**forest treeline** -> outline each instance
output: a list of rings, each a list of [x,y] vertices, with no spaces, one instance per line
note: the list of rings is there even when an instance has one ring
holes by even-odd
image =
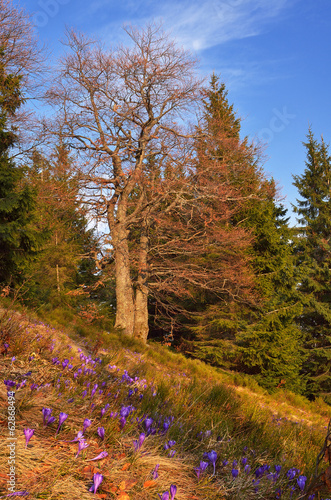
[[[207,84],[198,77],[197,63],[190,53],[177,46],[157,24],[141,29],[127,28],[128,46],[108,47],[73,30],[67,30],[64,56],[45,80],[45,53],[40,47],[28,14],[7,0],[0,0],[0,280],[3,297],[14,297],[35,310],[67,310],[89,324],[107,318],[119,331],[146,342],[149,337],[162,339],[187,355],[226,369],[252,375],[268,391],[281,387],[315,398],[319,396],[331,403],[331,298],[330,281],[331,259],[331,202],[330,195],[331,159],[328,145],[309,129],[305,143],[306,162],[301,174],[293,177],[299,196],[295,207],[298,225],[291,229],[285,208],[280,203],[275,180],[267,177],[263,168],[263,152],[260,146],[241,135],[241,123],[228,99],[226,87],[215,74]],[[30,103],[42,103],[46,115],[41,119]]]

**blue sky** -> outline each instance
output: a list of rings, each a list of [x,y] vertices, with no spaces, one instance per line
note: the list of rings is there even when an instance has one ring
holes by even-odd
[[[47,43],[55,62],[62,49],[59,41],[63,36],[65,26],[73,27],[102,39],[105,43],[116,44],[127,40],[121,26],[128,23],[141,26],[152,20],[161,20],[179,44],[195,52],[200,62],[199,72],[208,78],[213,71],[220,75],[229,92],[229,100],[242,118],[242,130],[244,135],[260,139],[267,143],[265,170],[278,181],[287,209],[298,195],[292,184],[292,174],[302,174],[305,167],[305,150],[302,144],[306,136],[309,124],[318,139],[322,133],[327,143],[331,141],[331,105],[329,80],[331,76],[331,0],[164,0],[159,3],[149,0],[21,0],[20,5],[33,14],[34,22],[41,41]]]

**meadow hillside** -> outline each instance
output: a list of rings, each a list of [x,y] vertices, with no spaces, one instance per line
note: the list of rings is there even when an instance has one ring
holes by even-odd
[[[280,389],[271,396],[248,378],[218,370],[199,361],[189,359],[165,346],[152,343],[145,345],[114,333],[98,332],[99,343],[95,336],[79,337],[68,328],[63,331],[19,313],[3,310],[1,314],[0,359],[1,381],[0,388],[0,497],[21,496],[27,499],[82,500],[95,498],[129,500],[194,500],[304,498],[327,499],[331,494],[328,464],[320,460],[318,473],[327,471],[309,487],[315,470],[316,461],[325,441],[331,410],[321,399],[312,402]],[[15,407],[15,428],[11,417]]]

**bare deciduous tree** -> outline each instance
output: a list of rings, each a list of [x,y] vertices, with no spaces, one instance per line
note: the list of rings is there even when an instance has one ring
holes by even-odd
[[[86,201],[90,203],[98,217],[105,217],[108,223],[115,263],[117,312],[116,317],[116,326],[122,328],[127,335],[134,335],[146,339],[148,330],[147,319],[147,293],[144,275],[146,266],[147,238],[146,231],[142,230],[140,237],[139,272],[135,291],[130,268],[129,231],[135,224],[148,225],[155,207],[159,207],[166,197],[173,196],[178,201],[182,193],[166,192],[159,187],[157,178],[166,176],[168,167],[170,178],[178,168],[184,170],[184,162],[191,154],[184,138],[185,133],[176,121],[181,121],[181,114],[193,110],[199,97],[200,82],[195,75],[196,62],[189,53],[179,48],[157,26],[150,26],[141,31],[131,28],[126,30],[131,39],[131,46],[106,51],[99,44],[71,31],[68,35],[67,44],[70,50],[63,60],[60,73],[54,86],[48,93],[49,100],[59,108],[58,122],[62,134],[73,148],[79,152],[85,180],[85,191],[91,193]],[[153,192],[153,197],[147,197],[147,192]],[[147,176],[147,168],[152,169]]]
[[[7,126],[11,127],[15,132],[19,140],[17,146],[31,141],[36,142],[36,137],[32,137],[31,131],[36,134],[36,124],[31,110],[24,106],[24,103],[36,95],[36,89],[41,83],[41,75],[44,70],[45,48],[40,46],[33,26],[28,13],[18,6],[13,5],[12,1],[8,0],[0,0],[0,80],[0,86],[7,79],[9,75],[13,78],[19,78],[19,89],[22,105],[13,113],[9,113],[7,117]]]
[[[184,126],[200,107],[202,96],[202,84],[196,76],[196,62],[188,52],[176,46],[158,26],[152,25],[142,30],[131,28],[125,29],[132,42],[128,47],[121,46],[114,50],[106,50],[100,44],[72,31],[67,34],[68,54],[62,59],[60,72],[48,94],[48,99],[58,110],[58,116],[53,126],[77,153],[84,182],[85,203],[89,204],[98,219],[107,221],[115,269],[117,310],[115,326],[122,328],[127,335],[132,335],[146,341],[148,333],[148,316],[147,301],[149,293],[160,294],[173,292],[179,295],[187,294],[193,285],[221,294],[227,292],[236,297],[251,286],[245,253],[249,240],[247,233],[240,228],[230,229],[228,222],[244,197],[252,196],[253,191],[243,194],[241,188],[230,183],[228,167],[229,156],[220,161],[197,149],[196,136],[209,131]],[[238,141],[228,154],[242,159],[252,153]],[[212,250],[219,253],[219,259],[215,258],[212,265],[206,254]],[[239,168],[244,169],[243,159]]]

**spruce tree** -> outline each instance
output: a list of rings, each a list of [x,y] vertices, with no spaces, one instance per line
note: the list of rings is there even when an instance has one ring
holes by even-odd
[[[307,142],[303,143],[307,151],[306,167],[303,174],[294,176],[294,184],[297,188],[301,199],[297,200],[294,210],[298,215],[299,226],[296,247],[297,266],[300,271],[300,278],[298,288],[302,295],[304,306],[302,314],[297,317],[298,324],[304,335],[308,358],[304,366],[304,370],[308,377],[307,394],[311,397],[322,396],[331,404],[331,294],[330,290],[331,276],[331,162],[329,147],[322,138],[319,143],[315,138],[310,128],[307,137]]]
[[[27,284],[27,300],[35,305],[47,302],[54,306],[69,300],[67,293],[75,289],[80,285],[90,285],[96,281],[95,272],[95,263],[90,254],[97,249],[97,244],[93,229],[88,228],[86,213],[79,200],[79,185],[77,176],[74,171],[73,161],[66,145],[60,142],[47,158],[39,152],[35,150],[32,155],[32,163],[29,174],[29,180],[38,193],[36,227],[47,235],[38,257],[30,268],[30,278]]]
[[[256,285],[261,297],[259,307],[251,308],[245,324],[236,337],[237,348],[241,354],[237,369],[254,375],[260,384],[270,390],[280,387],[292,390],[296,392],[303,392],[305,388],[305,379],[300,375],[304,358],[302,335],[295,322],[295,318],[302,310],[300,295],[296,288],[296,276],[291,242],[292,232],[288,225],[285,208],[276,204],[274,198],[270,198],[255,204],[248,209],[246,223],[250,227],[254,236],[254,242],[251,249],[252,263],[256,277]]]
[[[213,76],[210,88],[205,101],[205,118],[209,127],[220,138],[215,149],[208,152],[219,161],[225,161],[228,167],[226,179],[215,179],[215,182],[227,182],[239,190],[245,199],[239,210],[235,211],[231,223],[233,227],[243,227],[251,234],[249,254],[255,277],[255,300],[237,301],[228,297],[222,302],[204,296],[207,307],[202,307],[198,325],[193,329],[197,337],[193,343],[194,356],[224,367],[234,369],[255,375],[260,383],[270,389],[280,385],[297,390],[302,390],[303,384],[298,375],[302,364],[301,334],[294,322],[294,318],[302,309],[296,292],[292,251],[290,244],[291,234],[283,207],[277,205],[275,182],[266,179],[260,166],[258,151],[245,139],[240,141],[240,123],[227,99],[227,92],[224,84],[220,84],[217,77]]]
[[[6,73],[5,66],[2,61],[5,57],[5,52],[0,46],[0,284],[5,285],[12,285],[23,280],[27,262],[37,250],[41,235],[36,232],[33,226],[34,191],[25,183],[25,172],[24,168],[16,165],[10,158],[10,153],[16,144],[15,130],[11,127],[9,122],[24,101],[20,87],[21,76]]]

